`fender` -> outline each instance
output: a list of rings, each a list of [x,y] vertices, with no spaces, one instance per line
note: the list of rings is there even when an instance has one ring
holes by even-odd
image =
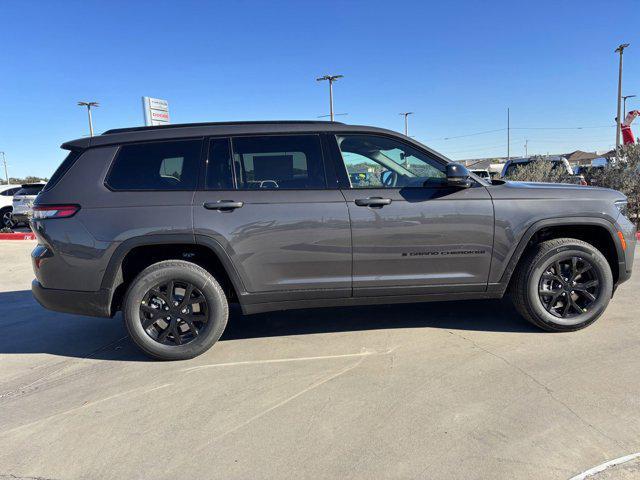
[[[594,217],[556,217],[537,221],[529,227],[521,237],[516,248],[512,254],[502,274],[498,283],[488,283],[487,292],[505,292],[509,283],[510,279],[518,264],[521,258],[523,253],[532,237],[543,228],[557,226],[583,226],[587,225],[604,227],[608,231],[612,241],[615,246],[619,268],[624,268],[624,252],[617,238],[615,225],[610,221],[604,218]]]
[[[216,255],[221,262],[227,273],[235,289],[239,296],[246,291],[244,286],[228,255],[220,244],[215,240],[205,236],[189,234],[155,234],[131,238],[124,241],[116,248],[110,259],[102,279],[101,286],[101,290],[109,291],[109,305],[111,304],[115,290],[123,281],[122,268],[122,263],[127,254],[136,247],[169,244],[176,244],[199,245],[206,247]]]

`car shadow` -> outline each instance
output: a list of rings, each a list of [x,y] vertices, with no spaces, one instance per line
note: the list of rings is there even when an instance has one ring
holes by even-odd
[[[256,338],[400,328],[430,328],[523,333],[540,333],[540,331],[521,318],[515,311],[509,302],[502,300],[484,300],[483,301],[443,302],[312,309],[283,311],[243,316],[238,306],[232,306],[228,326],[220,341]],[[46,311],[32,298],[31,291],[0,292],[0,324],[3,334],[0,338],[0,354],[34,354],[45,353],[59,356],[100,359],[116,361],[149,361],[130,340],[119,314],[114,318],[96,318]]]

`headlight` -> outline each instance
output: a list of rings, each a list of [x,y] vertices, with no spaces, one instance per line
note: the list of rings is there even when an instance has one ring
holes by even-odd
[[[628,211],[628,204],[627,200],[621,200],[615,202],[615,205],[623,216],[627,217]]]

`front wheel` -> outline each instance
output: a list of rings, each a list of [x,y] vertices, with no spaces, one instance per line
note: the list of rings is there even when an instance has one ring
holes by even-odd
[[[592,245],[579,239],[561,238],[543,242],[536,246],[523,260],[513,280],[511,296],[515,307],[523,317],[538,327],[550,331],[574,331],[584,328],[597,320],[606,308],[611,298],[613,289],[613,279],[610,266],[601,252]]]
[[[123,314],[126,327],[132,339],[142,351],[152,358],[163,360],[179,360],[192,358],[208,350],[222,335],[228,319],[228,304],[222,288],[211,274],[199,266],[189,262],[176,260],[168,260],[151,265],[144,270],[133,280],[126,293],[123,305]]]

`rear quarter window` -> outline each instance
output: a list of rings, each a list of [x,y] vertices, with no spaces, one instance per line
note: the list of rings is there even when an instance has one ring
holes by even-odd
[[[108,174],[105,183],[111,190],[158,191],[185,190],[192,190],[196,188],[198,167],[201,152],[202,140],[189,140],[131,144],[121,146]]]
[[[81,156],[82,152],[74,151],[70,151],[70,152],[60,165],[56,170],[46,185],[43,189],[43,191],[47,191],[57,184],[60,180],[70,169],[79,157]]]

